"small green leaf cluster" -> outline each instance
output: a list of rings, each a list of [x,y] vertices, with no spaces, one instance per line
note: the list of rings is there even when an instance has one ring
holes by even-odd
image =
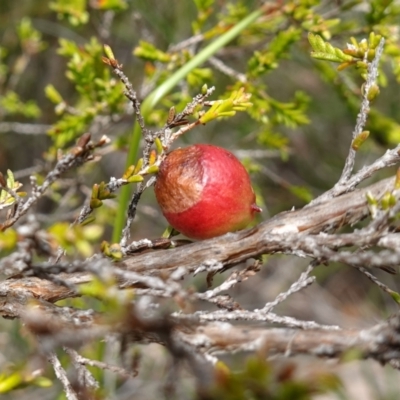
[[[192,29],[194,33],[195,34],[196,34],[200,33],[206,22],[213,12],[213,7],[212,7],[215,1],[216,0],[194,0],[197,10],[197,19],[192,22]]]
[[[337,28],[340,24],[340,19],[338,18],[327,19],[317,12],[318,8],[317,8],[320,4],[320,0],[293,0],[286,3],[284,7],[285,15],[292,20],[296,21],[304,31],[317,33],[328,40],[332,37],[332,29]],[[347,4],[339,4],[337,9],[342,9],[344,10]]]
[[[47,96],[55,105],[55,112],[62,117],[49,129],[49,134],[53,139],[55,148],[63,148],[83,133],[98,115],[122,114],[126,103],[121,83],[111,78],[110,71],[102,62],[103,46],[93,37],[90,42],[83,47],[78,46],[75,42],[65,39],[60,40],[59,54],[69,58],[66,76],[74,84],[79,96],[74,107],[67,103],[53,85],[48,85],[45,90]]]
[[[134,56],[146,61],[145,73],[148,80],[152,81],[155,77],[160,84],[166,80],[167,80],[171,72],[187,64],[193,57],[191,53],[185,49],[180,52],[165,52],[157,48],[152,44],[141,40],[133,52]],[[211,82],[213,78],[213,71],[209,68],[198,68],[194,68],[187,74],[186,79],[187,84],[192,88],[196,90],[206,82]],[[154,64],[158,62],[165,65],[165,70],[161,72],[159,68]]]
[[[16,82],[22,75],[28,66],[30,59],[42,51],[46,48],[46,44],[42,39],[42,34],[34,28],[31,21],[28,17],[24,17],[17,26],[16,30],[17,38],[21,53],[17,56],[13,65],[11,68],[6,65],[7,50],[0,47],[0,85],[6,84],[4,88],[0,88],[0,115],[3,117],[10,115],[15,116],[19,115],[26,118],[35,119],[41,115],[41,111],[34,100],[25,101],[21,100],[20,96],[14,89],[14,85],[10,85],[10,80]]]
[[[137,57],[147,61],[153,61],[151,62],[157,61],[163,63],[168,63],[171,59],[171,55],[162,51],[158,49],[152,44],[148,42],[141,40],[138,46],[134,49],[133,54]]]
[[[282,157],[286,158],[289,144],[288,138],[277,129],[281,124],[292,129],[296,128],[301,125],[308,124],[309,119],[306,113],[310,101],[309,97],[304,92],[296,91],[293,99],[287,102],[279,101],[268,95],[265,85],[261,84],[249,84],[246,85],[246,89],[251,93],[253,106],[247,110],[248,114],[256,121],[260,123],[256,138],[258,143],[264,147],[272,149],[277,149],[281,151]]]
[[[201,87],[204,83],[211,83],[213,80],[213,73],[211,69],[209,68],[194,68],[187,76],[187,81],[188,85],[192,88],[197,88]]]
[[[87,0],[55,0],[50,3],[50,9],[56,12],[59,19],[67,19],[70,24],[74,26],[81,25],[87,23],[89,19],[89,15],[86,9]]]
[[[21,100],[19,96],[15,91],[9,90],[2,96],[0,96],[0,113],[3,115],[21,115],[27,118],[37,119],[41,115],[41,111],[37,104],[34,100],[30,100],[25,102]]]
[[[378,199],[369,192],[366,193],[366,198],[371,216],[373,219],[376,218],[378,211],[387,211],[392,208],[396,205],[396,198],[393,192],[388,192],[384,193],[382,197]],[[400,172],[398,172],[396,177],[396,181],[395,186],[397,186],[399,181],[398,177]]]
[[[111,192],[108,188],[106,183],[104,181],[99,184],[95,184],[93,185],[91,197],[90,202],[90,208],[93,209],[101,207],[103,204],[103,200],[115,198],[116,196],[115,194],[111,193]]]
[[[26,192],[21,192],[17,190],[23,185],[20,182],[16,181],[13,174],[11,170],[7,170],[7,175],[6,179],[0,171],[0,209],[10,206],[16,202],[16,198],[9,193],[5,190],[1,190],[1,187],[10,189],[18,197],[22,197],[26,196]]]
[[[230,117],[235,115],[237,111],[244,111],[253,105],[250,101],[251,94],[245,92],[244,88],[240,88],[240,89],[231,93],[230,97],[224,100],[219,100],[212,102],[211,108],[204,113],[199,119],[199,123],[205,124],[215,119],[223,117]]]
[[[339,63],[338,70],[342,70],[352,65],[355,65],[365,73],[369,62],[373,60],[375,56],[376,49],[379,44],[382,37],[381,35],[377,35],[371,31],[368,41],[365,38],[358,42],[354,37],[351,37],[351,44],[348,44],[346,49],[342,50],[333,46],[327,42],[320,36],[309,33],[308,38],[313,50],[310,55],[317,59]]]
[[[344,53],[341,49],[333,47],[330,43],[326,42],[320,35],[312,34],[314,33],[309,33],[308,38],[311,45],[314,51],[311,52],[311,56],[317,59],[335,62],[340,63],[351,62],[353,59],[353,57]]]
[[[140,158],[136,164],[128,167],[122,175],[122,185],[127,185],[125,184],[143,182],[144,176],[158,173],[159,165],[161,161],[161,157],[164,152],[160,139],[156,137],[155,142],[156,150],[151,150],[148,161],[146,166],[144,166],[143,158]],[[91,210],[97,209],[103,205],[103,200],[112,199],[117,196],[110,189],[109,185],[103,181],[99,184],[93,184],[89,206]],[[87,216],[82,223],[84,225],[88,224],[94,221],[94,216]]]
[[[309,119],[305,113],[308,107],[310,100],[308,96],[304,93],[300,91],[296,91],[294,97],[292,101],[283,103],[271,98],[270,99],[270,104],[271,108],[274,112],[273,121],[276,124],[282,124],[290,128],[295,128],[300,125],[309,124]]]
[[[126,0],[94,0],[89,2],[88,0],[54,0],[49,4],[50,9],[56,12],[59,19],[62,20],[66,20],[73,26],[85,25],[89,21],[88,2],[92,9],[93,8],[105,11],[109,10],[116,11],[121,11],[126,9],[128,5]]]
[[[47,47],[45,42],[42,39],[42,34],[38,30],[34,28],[30,19],[26,17],[22,19],[17,28],[17,34],[22,48],[24,53],[31,55],[37,54],[42,51]]]
[[[144,180],[144,176],[150,174],[154,174],[158,172],[158,165],[154,164],[156,163],[158,154],[161,154],[163,150],[162,145],[160,139],[157,138],[156,141],[157,151],[153,150],[150,152],[148,164],[146,167],[143,167],[143,158],[139,159],[136,165],[132,165],[127,168],[122,177],[122,179],[127,181],[128,183],[141,182]]]
[[[383,28],[384,26],[389,27],[393,22],[398,21],[398,17],[400,16],[400,6],[396,1],[390,0],[380,1],[382,0],[371,0],[368,8],[369,8],[366,18],[367,23],[372,27],[378,26]]]
[[[106,241],[103,241],[101,245],[101,250],[104,255],[116,261],[120,260],[123,258],[123,254],[121,248],[121,246],[117,243],[110,244]]]
[[[143,164],[143,160],[141,157],[138,162],[136,166],[135,165],[131,165],[131,166],[127,168],[122,177],[125,180],[130,183],[139,182],[143,181],[143,176],[138,174]]]
[[[301,30],[292,26],[289,29],[279,32],[273,40],[267,44],[265,51],[255,51],[253,56],[248,63],[248,76],[251,78],[255,78],[278,67],[278,61],[286,56],[292,44],[296,43],[301,38]]]
[[[50,236],[55,242],[53,247],[57,249],[57,245],[62,247],[69,255],[76,255],[77,251],[82,257],[90,257],[94,252],[94,246],[102,236],[104,231],[104,227],[98,224],[93,224],[89,226],[76,225],[72,226],[66,222],[59,222],[49,227],[48,232]]]

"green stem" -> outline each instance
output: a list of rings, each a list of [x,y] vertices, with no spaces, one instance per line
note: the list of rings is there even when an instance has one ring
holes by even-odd
[[[264,11],[260,8],[249,15],[231,29],[219,37],[205,48],[177,71],[162,84],[149,94],[142,104],[141,111],[144,118],[146,118],[157,103],[168,93],[172,90],[179,81],[183,79],[194,69],[205,62],[214,54],[237,36],[244,29],[259,18]],[[131,193],[131,186],[127,185],[122,187],[113,233],[112,242],[119,242],[121,233],[123,229],[128,205]],[[138,155],[141,136],[141,131],[138,123],[136,121],[134,125],[133,136],[129,146],[129,150],[126,164],[126,168],[135,163]]]

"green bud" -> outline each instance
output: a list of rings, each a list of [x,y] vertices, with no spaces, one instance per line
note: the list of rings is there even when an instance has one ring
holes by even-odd
[[[359,44],[360,51],[361,50],[364,54],[367,50],[368,52],[368,44],[366,40],[367,39],[362,39]]]
[[[148,166],[147,172],[148,174],[157,173],[159,171],[159,167],[157,165],[153,165],[149,167]]]
[[[389,208],[388,203],[388,197],[389,193],[384,193],[386,194],[382,197],[381,202],[381,206],[383,210],[387,210]]]
[[[163,146],[161,140],[158,138],[155,139],[155,143],[156,149],[158,154],[161,154],[163,151]]]
[[[149,165],[151,166],[155,163],[157,156],[157,154],[155,150],[151,150],[149,158]]]
[[[169,110],[167,119],[167,123],[168,125],[172,123],[175,117],[176,113],[176,111],[174,106],[172,106]]]
[[[95,209],[101,207],[103,203],[102,201],[96,198],[91,198],[90,203],[90,207],[91,209]]]
[[[136,166],[132,165],[127,168],[127,169],[124,173],[122,177],[122,179],[123,179],[127,180],[129,177],[133,175],[135,168],[135,167]]]
[[[360,147],[366,140],[369,136],[370,132],[368,131],[364,131],[357,135],[356,137],[353,141],[351,146],[353,150],[358,151],[358,150]]]
[[[367,53],[367,57],[368,61],[374,61],[372,60],[376,57],[375,56],[376,53],[374,49],[369,49]]]
[[[103,241],[101,244],[101,248],[100,248],[103,254],[107,256],[109,256],[110,252],[109,251],[109,247],[110,247],[108,242],[107,241]]]
[[[110,46],[106,45],[104,45],[104,51],[107,57],[111,60],[115,60],[115,57],[112,50]]]
[[[136,174],[140,171],[143,165],[143,158],[140,158],[138,161],[133,173]]]
[[[55,88],[53,85],[49,84],[50,85],[47,85],[45,89],[45,93],[47,97],[51,102],[55,104],[59,104],[63,102],[63,100],[60,94]]]
[[[396,172],[395,186],[395,190],[399,190],[400,188],[400,168],[398,168]]]
[[[144,178],[142,177],[144,176],[138,175],[134,175],[130,177],[127,180],[129,183],[142,182]]]
[[[89,215],[87,218],[82,221],[80,225],[83,226],[85,226],[95,221],[95,219],[96,219],[94,215]]]
[[[98,197],[99,192],[99,188],[98,184],[94,184],[92,189],[92,193],[91,197],[94,199],[97,199]]]
[[[400,294],[394,291],[390,291],[390,293],[389,291],[390,295],[396,303],[400,304]]]
[[[379,94],[380,92],[379,86],[375,84],[373,84],[370,88],[367,94],[367,99],[370,101],[374,100]]]
[[[390,193],[389,202],[389,207],[393,207],[395,206],[397,201],[395,195],[394,197],[393,193]]]
[[[338,71],[341,71],[353,64],[353,62],[344,62],[340,64],[337,68]]]
[[[115,260],[121,260],[123,256],[120,245],[117,243],[113,243],[109,248],[109,253],[108,255]]]
[[[378,204],[378,202],[376,198],[374,197],[373,196],[371,192],[369,191],[367,191],[366,195],[367,203],[371,206],[377,206]]]
[[[360,69],[367,69],[368,67],[367,63],[363,61],[357,61],[356,63],[356,67]]]

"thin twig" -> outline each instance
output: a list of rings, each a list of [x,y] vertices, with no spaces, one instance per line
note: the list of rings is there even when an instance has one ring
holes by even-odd
[[[82,387],[86,387],[88,386],[95,389],[99,389],[99,384],[93,376],[91,372],[85,367],[85,364],[80,362],[81,356],[74,350],[64,346],[64,350],[71,358],[72,363],[77,373],[79,385]]]
[[[314,260],[308,267],[305,272],[302,273],[297,281],[293,283],[287,291],[279,294],[274,301],[265,304],[263,308],[263,312],[268,313],[272,311],[274,307],[286,300],[289,296],[299,291],[315,282],[316,277],[310,277],[309,274],[313,271],[317,264]]]
[[[247,82],[247,78],[246,75],[235,70],[224,63],[219,59],[213,56],[208,59],[208,62],[218,70],[228,76],[240,82],[245,83]]]
[[[342,184],[337,184],[331,189],[321,195],[309,203],[306,207],[314,206],[314,205],[322,203],[330,199],[352,191],[362,182],[373,175],[376,171],[396,165],[400,162],[400,144],[394,148],[386,151],[385,154],[376,160],[371,164],[362,168],[345,182]]]
[[[102,369],[103,370],[108,370],[117,374],[124,378],[129,378],[133,377],[137,375],[137,371],[130,372],[123,368],[100,361],[96,360],[89,359],[82,356],[73,349],[66,349],[66,352],[71,356],[72,356],[76,363],[78,363],[84,366],[86,365]]]
[[[32,186],[32,192],[30,197],[24,202],[20,202],[13,217],[7,220],[0,226],[0,230],[4,230],[16,223],[21,217],[25,215],[32,206],[40,199],[47,189],[67,171],[73,168],[81,165],[91,159],[92,159],[92,151],[96,148],[104,145],[109,140],[105,136],[100,139],[98,143],[94,143],[90,141],[90,137],[88,137],[86,143],[82,143],[82,144],[75,147],[67,154],[59,160],[53,170],[48,173],[42,185],[41,186],[37,186],[34,179],[31,180]],[[83,135],[80,140],[85,138]]]
[[[392,297],[397,295],[397,297],[399,297],[397,293],[391,289],[386,285],[380,281],[373,275],[366,270],[365,268],[361,267],[355,267],[361,272],[370,280],[375,284],[382,290],[387,293]]]
[[[201,42],[205,39],[203,34],[198,34],[193,36],[188,39],[181,41],[181,42],[171,46],[168,50],[170,52],[178,52],[192,46]]]
[[[269,312],[267,313],[260,309],[256,309],[254,310],[236,310],[232,311],[220,310],[212,312],[200,311],[195,312],[194,315],[177,313],[173,313],[172,316],[178,320],[192,319],[194,317],[198,318],[201,322],[230,321],[243,321],[266,322],[283,325],[292,328],[297,328],[311,330],[315,329],[326,330],[340,330],[341,328],[335,325],[325,325],[319,324],[314,321],[303,321],[292,317],[284,316],[280,316],[274,313]]]
[[[375,171],[395,164],[399,162],[400,158],[399,154],[400,146],[386,152],[384,156],[377,160],[369,166],[363,168],[351,178],[354,166],[356,153],[351,144],[349,151],[341,177],[334,187],[312,201],[309,205],[313,205],[321,203],[331,198],[353,190],[359,183],[372,175]],[[368,69],[366,82],[364,86],[363,95],[360,111],[357,117],[356,125],[352,135],[352,143],[355,138],[362,133],[368,118],[370,101],[368,99],[368,94],[372,86],[376,84],[378,73],[379,62],[384,48],[384,38],[382,38],[376,50],[374,60],[368,64]]]
[[[48,359],[51,364],[53,367],[56,376],[64,387],[65,394],[68,400],[78,400],[78,397],[71,384],[68,379],[66,372],[63,368],[59,360],[54,352],[50,352],[48,355]]]
[[[109,65],[112,67],[114,72],[119,78],[124,85],[126,89],[124,93],[126,97],[130,100],[133,106],[136,116],[138,122],[144,136],[145,136],[147,130],[146,130],[143,117],[141,113],[140,106],[140,102],[137,97],[136,92],[133,88],[132,84],[124,73],[120,65],[116,62],[111,62]]]
[[[52,125],[40,124],[23,123],[15,122],[0,122],[0,132],[5,133],[9,132],[13,132],[18,134],[33,135],[45,135]]]
[[[155,183],[156,179],[153,175],[146,183],[141,182],[138,185],[135,192],[132,197],[128,207],[127,220],[121,236],[120,245],[122,249],[127,248],[130,237],[130,229],[136,215],[137,206],[144,191],[149,187]]]
[[[376,50],[376,54],[372,62],[368,64],[368,69],[367,76],[363,92],[363,97],[360,111],[357,117],[356,125],[352,135],[353,141],[363,131],[366,124],[370,108],[369,107],[370,102],[368,96],[371,87],[376,84],[376,82],[378,75],[379,62],[382,54],[385,40],[382,38]],[[348,154],[342,174],[339,180],[338,184],[342,184],[350,178],[353,170],[355,159],[356,151],[350,146],[349,154]]]

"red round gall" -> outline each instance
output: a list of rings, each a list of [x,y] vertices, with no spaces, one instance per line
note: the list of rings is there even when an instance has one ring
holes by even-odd
[[[184,148],[180,148],[169,153],[160,166],[155,187],[155,195],[163,213],[171,226],[189,238],[198,239],[206,239],[245,228],[253,219],[255,213],[262,210],[255,204],[255,196],[247,171],[234,155],[225,149],[216,146],[204,144],[197,144]]]

